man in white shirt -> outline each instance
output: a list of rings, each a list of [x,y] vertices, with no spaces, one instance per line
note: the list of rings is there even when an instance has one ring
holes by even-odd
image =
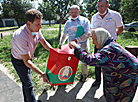
[[[97,6],[98,12],[92,16],[91,21],[91,27],[92,29],[101,28],[105,28],[108,32],[109,30],[109,32],[114,39],[115,40],[116,40],[118,35],[121,34],[122,30],[123,32],[123,23],[120,13],[117,12],[109,9],[108,6],[109,8],[109,1],[107,0],[98,0],[97,2]],[[95,67],[95,74],[96,80],[93,84],[93,86],[96,86],[100,85],[101,81],[101,67]],[[98,48],[97,50],[95,46],[94,52],[95,54],[98,50]]]

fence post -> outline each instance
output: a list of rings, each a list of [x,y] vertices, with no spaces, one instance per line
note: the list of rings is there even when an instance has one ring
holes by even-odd
[[[1,32],[1,39],[3,39],[3,34]]]

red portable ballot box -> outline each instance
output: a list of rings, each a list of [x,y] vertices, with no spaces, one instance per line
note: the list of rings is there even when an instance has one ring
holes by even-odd
[[[50,82],[49,82],[51,86],[60,85],[73,84],[74,79],[76,72],[79,60],[78,59],[74,57],[74,53],[73,51],[71,52],[62,51],[61,49],[51,48],[50,50],[47,66],[46,71],[46,75],[47,73]]]

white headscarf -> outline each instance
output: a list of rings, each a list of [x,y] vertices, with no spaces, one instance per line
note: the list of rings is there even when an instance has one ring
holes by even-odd
[[[111,35],[106,29],[102,28],[96,28],[98,29],[93,29],[92,28],[91,33],[94,34],[99,45],[100,49],[102,48],[104,44],[111,36]]]

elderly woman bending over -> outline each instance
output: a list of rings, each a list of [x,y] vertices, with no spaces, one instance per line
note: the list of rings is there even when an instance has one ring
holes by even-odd
[[[138,61],[136,57],[130,53],[117,43],[115,42],[108,31],[103,28],[98,28],[91,31],[93,43],[99,50],[100,48],[99,52],[98,52],[93,55],[92,55],[88,53],[80,47],[73,41],[69,43],[69,46],[75,49],[74,52],[74,56],[78,59],[90,66],[93,66],[102,67],[103,77],[103,87],[104,95],[107,101],[108,102],[132,102],[133,99],[137,88],[138,82]]]

